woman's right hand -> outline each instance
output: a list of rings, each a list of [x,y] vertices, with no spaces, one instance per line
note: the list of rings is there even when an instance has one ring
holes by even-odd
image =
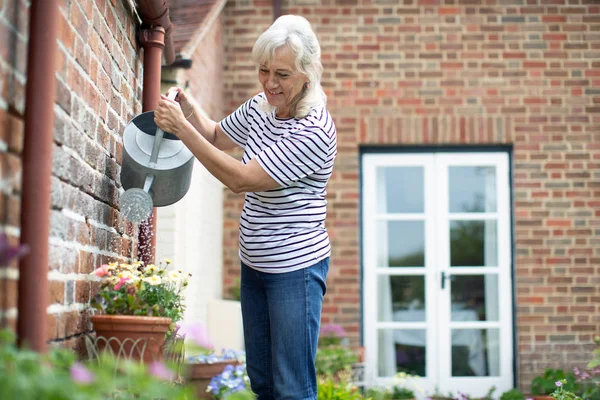
[[[180,106],[186,119],[193,113],[194,107],[191,101],[190,102],[182,88],[176,87],[172,87],[168,89],[167,94],[172,93],[173,91],[177,92],[177,96],[176,96],[175,100]]]

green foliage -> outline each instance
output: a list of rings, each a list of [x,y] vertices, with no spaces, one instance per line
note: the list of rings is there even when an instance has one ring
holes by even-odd
[[[593,351],[593,359],[588,363],[587,367],[589,368],[593,368],[600,367],[600,335],[596,335],[595,337],[594,335],[594,341],[598,347],[594,350]],[[598,382],[599,384],[600,386],[600,382]]]
[[[500,400],[524,400],[525,398],[524,394],[522,393],[517,389],[512,389],[510,390],[505,392],[501,394]]]
[[[155,366],[155,371],[142,364],[115,360],[107,356],[98,361],[84,364],[78,363],[72,351],[64,349],[51,349],[46,355],[16,347],[14,333],[0,330],[0,399],[39,400],[101,400],[112,399],[116,400],[135,399],[143,400],[160,399],[182,400],[193,398],[193,390],[169,382],[164,374],[172,374],[163,364]],[[157,375],[156,366],[161,374]]]
[[[366,398],[374,400],[397,400],[413,399],[416,397],[414,391],[407,388],[395,386],[391,389],[381,388],[371,388],[366,391]]]
[[[577,384],[573,373],[565,373],[563,370],[557,369],[558,370],[547,368],[542,376],[538,376],[533,379],[531,389],[533,395],[550,395],[556,390],[556,382],[559,381],[565,380],[564,386],[564,390],[575,392],[578,390]]]
[[[583,371],[578,368],[574,368],[574,373],[580,388],[582,398],[588,400],[600,400],[600,336],[595,336],[594,341],[598,346],[592,353],[592,360],[587,364],[587,368]]]
[[[256,399],[256,397],[251,391],[247,390],[243,390],[243,391],[236,392],[231,394],[226,397],[227,400],[252,400]]]
[[[415,393],[411,390],[407,388],[399,387],[394,387],[392,391],[392,395],[391,399],[411,399],[415,398]]]
[[[353,386],[344,380],[339,381],[330,376],[327,377],[323,376],[319,378],[318,387],[318,393],[317,400],[362,400],[363,397],[358,388]]]
[[[114,263],[103,265],[92,273],[101,280],[100,291],[91,303],[93,307],[100,310],[109,315],[125,315],[170,317],[174,323],[182,319],[185,308],[182,291],[188,284],[189,275],[184,277],[180,271],[166,270],[171,262],[167,260],[165,265],[161,264],[157,266],[151,264],[146,266],[139,261],[132,264]]]
[[[551,393],[552,397],[558,400],[581,400],[581,398],[576,395],[570,390],[565,387],[567,383],[567,379],[562,379],[555,382],[555,389],[553,393]]]
[[[352,364],[357,363],[358,357],[350,348],[341,346],[330,346],[317,349],[315,366],[318,375],[334,376],[343,371],[350,371]]]
[[[241,283],[240,284],[240,279],[239,277],[235,279],[233,286],[229,288],[229,294],[232,300],[240,301],[241,299],[240,287]]]

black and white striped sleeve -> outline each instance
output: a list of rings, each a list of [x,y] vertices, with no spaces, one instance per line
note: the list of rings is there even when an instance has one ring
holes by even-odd
[[[249,99],[234,112],[222,120],[219,124],[222,131],[232,140],[241,147],[245,147],[249,133],[249,109],[253,99]]]
[[[283,187],[289,186],[293,183],[322,169],[333,162],[335,155],[335,144],[334,135],[329,134],[320,127],[311,127],[283,138],[261,152],[256,156],[256,160],[269,175]]]

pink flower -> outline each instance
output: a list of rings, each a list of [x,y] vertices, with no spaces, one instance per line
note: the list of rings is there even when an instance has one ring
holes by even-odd
[[[123,285],[124,284],[131,278],[127,277],[125,278],[121,277],[119,283],[118,283],[115,285],[114,290],[119,290]]]
[[[556,381],[555,384],[557,387],[561,387],[562,386],[562,382],[558,381]]]
[[[78,383],[85,384],[90,383],[94,381],[95,377],[92,372],[91,372],[81,363],[77,362],[72,365],[70,369],[70,375],[72,380]]]
[[[206,349],[213,349],[213,345],[211,341],[205,326],[199,323],[183,323],[180,327],[180,331],[181,335],[193,342],[196,345],[202,347]]]
[[[341,325],[335,324],[329,324],[322,326],[320,330],[320,334],[324,336],[328,336],[342,338],[346,335],[346,333],[344,329]]]
[[[175,376],[174,372],[169,369],[164,363],[154,361],[150,364],[149,369],[150,374],[160,379],[165,380],[172,380]]]
[[[108,265],[104,264],[101,267],[97,268],[94,272],[97,277],[103,277],[108,275],[109,273],[108,269]]]

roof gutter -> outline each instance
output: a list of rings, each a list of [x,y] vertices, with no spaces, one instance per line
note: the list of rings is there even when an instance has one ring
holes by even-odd
[[[59,10],[56,0],[32,1],[30,11],[26,96],[25,109],[22,185],[21,201],[20,242],[30,247],[30,252],[22,258],[19,267],[18,296],[18,315],[17,330],[19,344],[28,346],[38,352],[46,352],[46,330],[48,299],[48,259],[51,192],[52,156],[54,132],[55,59]]]
[[[139,15],[143,23],[149,25],[151,28],[159,26],[164,29],[164,52],[165,64],[168,65],[172,64],[175,60],[175,54],[172,36],[171,35],[172,25],[169,14],[169,8],[165,0],[138,0]]]

